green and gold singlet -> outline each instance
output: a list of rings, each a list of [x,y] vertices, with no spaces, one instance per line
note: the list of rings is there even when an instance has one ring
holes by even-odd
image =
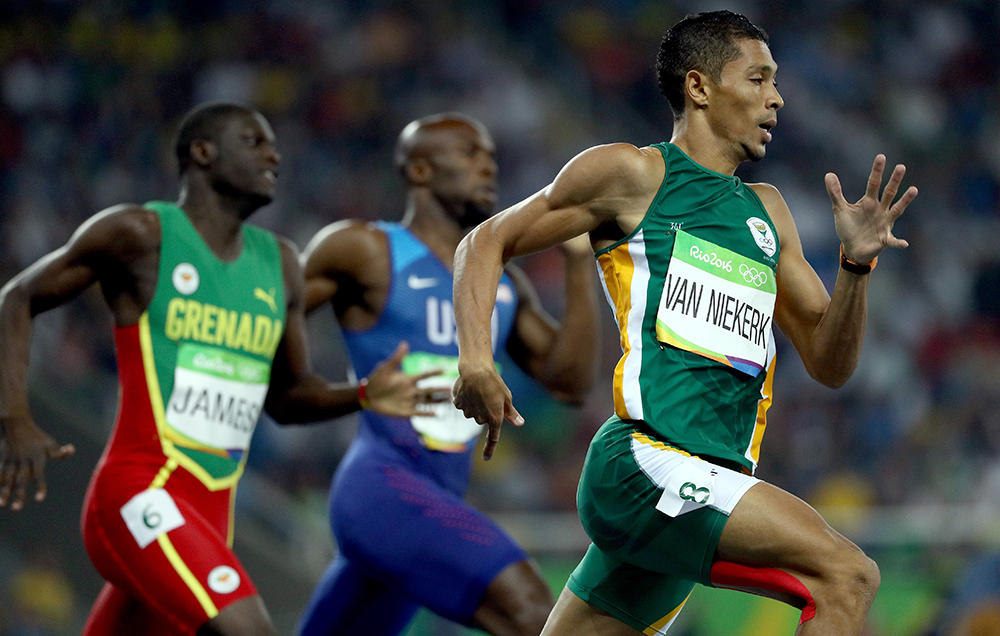
[[[644,219],[631,234],[597,253],[604,288],[618,324],[623,354],[614,371],[614,413],[623,420],[642,420],[663,440],[693,454],[736,462],[754,471],[758,460],[766,413],[771,401],[774,348],[772,329],[779,248],[776,229],[756,193],[738,178],[718,173],[697,164],[674,144],[655,144],[663,155],[667,173]]]

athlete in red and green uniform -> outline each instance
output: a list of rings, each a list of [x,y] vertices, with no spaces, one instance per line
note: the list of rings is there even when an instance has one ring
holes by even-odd
[[[44,459],[69,456],[72,446],[60,446],[33,422],[27,406],[26,381],[32,316],[68,301],[98,281],[115,321],[115,341],[121,389],[116,426],[92,479],[84,507],[82,525],[87,552],[107,583],[91,612],[85,634],[274,634],[274,629],[255,588],[232,551],[235,486],[243,470],[252,434],[262,408],[281,423],[324,420],[359,409],[364,396],[375,410],[397,416],[417,415],[416,402],[431,397],[398,368],[405,346],[371,372],[362,396],[357,385],[332,385],[314,374],[309,367],[304,326],[304,283],[293,244],[243,222],[273,196],[279,160],[270,126],[258,112],[234,104],[211,104],[194,109],[181,124],[176,145],[182,185],[178,204],[119,205],[97,214],[80,227],[65,246],[48,255],[11,280],[0,293],[0,421],[5,439],[0,461],[0,505],[22,508],[30,480],[36,481],[36,501],[45,498]]]
[[[812,377],[831,387],[841,386],[851,375],[861,353],[871,261],[887,247],[906,247],[891,229],[917,193],[911,186],[895,201],[906,168],[898,164],[882,190],[885,156],[876,156],[863,198],[848,204],[835,174],[825,175],[836,231],[842,243],[842,267],[831,295],[805,258],[793,218],[778,190],[767,184],[745,184],[733,175],[742,161],[763,159],[783,101],[774,83],[777,69],[764,33],[743,16],[720,10],[689,16],[665,32],[657,60],[658,81],[675,115],[670,145],[609,144],[588,149],[569,162],[547,188],[480,225],[460,244],[455,261],[455,311],[461,352],[454,401],[467,415],[488,426],[494,444],[503,420],[518,420],[509,391],[490,364],[488,323],[502,261],[588,233],[604,274],[605,288],[619,327],[623,355],[614,372],[614,415],[592,440],[578,491],[579,516],[593,543],[558,600],[541,634],[665,635],[695,583],[737,589],[783,600],[802,609],[800,635],[859,635],[879,584],[878,566],[799,498],[750,475],[758,461],[765,412],[771,400],[772,321],[790,338]]]
[[[257,593],[232,551],[235,486],[243,470],[249,443],[267,392],[272,361],[287,317],[279,244],[270,232],[242,224],[243,249],[236,260],[223,263],[208,247],[183,211],[174,204],[153,203],[145,205],[157,214],[162,234],[156,288],[151,302],[136,324],[114,328],[121,392],[117,424],[87,493],[82,530],[87,548],[102,575],[111,582],[128,580],[133,572],[144,573],[133,582],[150,606],[163,604],[162,613],[182,626],[197,626],[233,600]],[[164,603],[163,587],[173,581],[178,588],[171,593],[173,603]]]

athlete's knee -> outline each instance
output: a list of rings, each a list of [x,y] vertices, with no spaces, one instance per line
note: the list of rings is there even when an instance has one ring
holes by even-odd
[[[866,612],[872,603],[881,583],[881,575],[877,563],[858,548],[852,544],[833,556],[821,573],[817,583],[815,593],[821,605],[831,605],[836,606],[850,613]]]
[[[217,623],[214,619],[205,624],[197,631],[197,636],[278,636],[278,632],[271,621],[265,618],[241,618],[241,619]]]
[[[851,590],[858,600],[867,607],[871,604],[880,586],[881,580],[880,569],[876,562],[859,549],[847,566],[846,580],[845,587]]]
[[[537,636],[541,631],[554,603],[551,591],[538,574],[536,566],[527,560],[508,567],[488,587],[486,594],[475,613],[474,620],[481,627],[492,634],[508,634],[519,636]]]
[[[237,601],[223,609],[216,617],[209,621],[198,630],[198,636],[277,636],[277,632],[259,596],[252,596]]]
[[[476,622],[492,635],[507,634],[514,636],[537,636],[542,630],[553,606],[553,600],[547,588],[532,591],[515,597],[509,597],[498,602],[497,598],[490,601],[485,600],[476,611]]]

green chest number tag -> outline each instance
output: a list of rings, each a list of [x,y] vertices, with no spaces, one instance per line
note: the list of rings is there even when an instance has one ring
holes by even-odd
[[[777,286],[773,270],[768,266],[725,248],[678,230],[657,312],[656,335],[660,342],[703,356],[752,376],[758,376],[767,361],[767,352],[772,336],[772,323]]]
[[[449,401],[429,405],[432,415],[410,417],[412,426],[421,436],[425,446],[431,449],[446,452],[461,452],[467,449],[468,443],[478,437],[483,429],[475,420],[468,418]],[[406,356],[401,365],[404,372],[413,375],[436,369],[442,370],[442,374],[421,380],[417,385],[421,387],[438,387],[449,392],[458,378],[458,357],[420,352],[413,352]]]
[[[212,454],[240,456],[248,449],[268,388],[270,367],[264,362],[225,350],[184,342],[179,349],[172,393],[166,407],[166,421],[175,434],[171,436],[176,445],[202,450]]]

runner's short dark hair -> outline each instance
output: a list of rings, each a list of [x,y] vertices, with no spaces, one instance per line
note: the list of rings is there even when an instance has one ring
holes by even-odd
[[[723,67],[739,55],[736,42],[741,39],[752,39],[768,43],[768,35],[744,16],[727,10],[690,14],[668,29],[664,35],[656,59],[657,80],[660,91],[667,99],[676,120],[683,114],[685,105],[684,84],[688,71],[697,70],[705,73],[716,82],[720,80]]]

